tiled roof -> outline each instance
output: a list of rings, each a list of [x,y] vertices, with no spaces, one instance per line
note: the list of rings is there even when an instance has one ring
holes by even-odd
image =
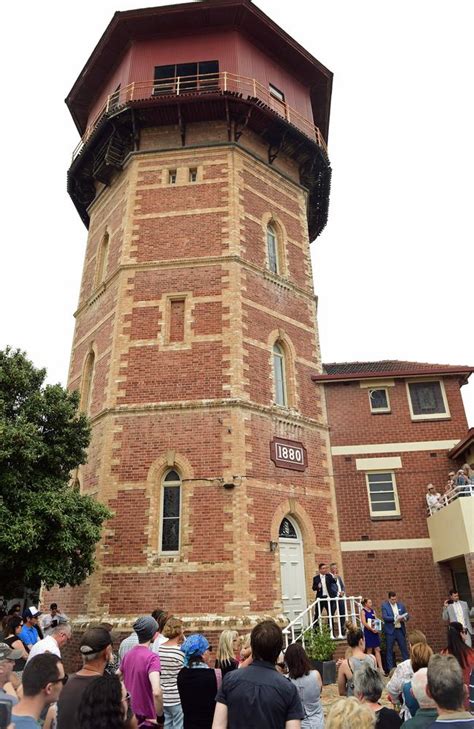
[[[452,459],[456,458],[462,455],[465,450],[474,442],[474,427],[471,427],[468,431],[465,437],[448,453],[448,457]]]
[[[459,374],[467,377],[474,371],[474,367],[463,365],[454,365],[436,364],[398,360],[380,360],[382,361],[359,362],[327,363],[323,364],[323,374],[313,376],[314,381],[325,381],[351,379],[364,379],[378,377],[399,377],[441,374],[450,375]]]

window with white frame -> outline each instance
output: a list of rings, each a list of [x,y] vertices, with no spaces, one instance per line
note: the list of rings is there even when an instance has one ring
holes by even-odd
[[[371,411],[373,413],[385,413],[390,412],[390,405],[388,392],[387,388],[374,388],[369,390],[369,399]]]
[[[161,532],[161,552],[166,553],[174,553],[179,552],[180,544],[180,527],[181,505],[181,479],[179,475],[176,471],[172,470],[165,475],[162,485],[162,509]]]
[[[285,376],[285,354],[282,346],[277,341],[273,347],[274,382],[275,392],[274,390],[275,403],[282,406],[287,406],[287,398]]]
[[[366,477],[368,492],[370,511],[371,516],[375,517],[386,516],[399,516],[400,512],[398,496],[396,485],[395,476],[394,472],[374,472],[366,473]]]
[[[443,381],[425,381],[411,382],[407,383],[410,409],[412,419],[434,419],[438,418],[449,417],[449,412]]]
[[[268,262],[269,268],[272,273],[279,273],[279,259],[278,242],[277,233],[275,227],[270,223],[267,227],[267,244]]]

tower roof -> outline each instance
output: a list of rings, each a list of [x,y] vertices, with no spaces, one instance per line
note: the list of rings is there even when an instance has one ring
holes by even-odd
[[[245,35],[268,55],[274,57],[309,86],[315,122],[327,141],[328,134],[332,80],[332,73],[249,0],[203,0],[183,4],[116,12],[82,70],[65,100],[80,134],[84,133],[91,101],[99,88],[103,86],[114,67],[133,41],[150,38],[190,35],[204,31],[236,29]]]

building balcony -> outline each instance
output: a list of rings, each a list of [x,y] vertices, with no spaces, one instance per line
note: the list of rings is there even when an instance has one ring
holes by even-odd
[[[433,557],[436,562],[444,561],[474,552],[474,483],[461,486],[457,486],[443,496],[437,508],[431,507],[427,522],[433,553]]]
[[[297,129],[327,152],[326,143],[318,127],[310,120],[287,104],[283,96],[265,87],[255,79],[223,71],[217,73],[165,78],[154,80],[133,82],[108,95],[103,105],[89,124],[81,140],[74,150],[72,157],[73,161],[80,155],[90,137],[104,118],[111,117],[127,108],[142,107],[146,105],[166,105],[173,101],[190,101],[194,98],[208,97],[211,103],[213,96],[243,100],[252,106],[272,112]]]

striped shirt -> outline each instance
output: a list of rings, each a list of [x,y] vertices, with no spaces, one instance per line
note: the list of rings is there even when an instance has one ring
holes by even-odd
[[[164,706],[173,706],[181,703],[177,685],[177,677],[179,672],[183,667],[184,659],[184,655],[178,646],[168,646],[165,644],[160,647],[160,658],[161,666],[160,681],[163,692],[163,702]]]

